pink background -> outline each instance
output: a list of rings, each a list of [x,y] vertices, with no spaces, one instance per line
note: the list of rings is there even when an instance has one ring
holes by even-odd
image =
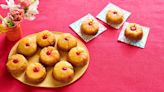
[[[88,13],[90,13],[95,16],[110,2],[111,2],[131,12],[132,14],[127,21],[130,22],[135,22],[140,24],[146,26],[150,27],[150,34],[149,34],[146,46],[144,49],[137,48],[117,41],[117,39],[121,29],[116,30],[104,24],[108,28],[109,29],[93,40],[86,44],[90,52],[91,59],[89,67],[87,71],[82,78],[81,78],[76,82],[70,85],[63,88],[54,89],[38,88],[28,86],[21,83],[13,78],[7,71],[5,65],[7,58],[9,52],[11,48],[16,42],[10,42],[6,40],[5,35],[2,34],[0,37],[0,91],[3,92],[65,92],[63,91],[70,92],[164,92],[164,39],[164,32],[163,28],[164,24],[164,0],[40,0],[39,9],[40,13],[35,21],[23,21],[22,27],[24,32],[24,36],[41,31],[47,29],[54,31],[68,32],[72,34],[80,39],[69,27],[69,25],[80,18]],[[6,11],[0,9],[0,13],[4,16],[6,15]],[[6,0],[0,0],[0,3],[4,3]]]

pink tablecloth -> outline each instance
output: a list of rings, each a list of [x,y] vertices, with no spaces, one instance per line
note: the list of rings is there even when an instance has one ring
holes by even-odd
[[[118,42],[117,39],[121,29],[116,30],[106,25],[105,26],[109,29],[93,40],[86,44],[90,52],[91,59],[89,67],[87,71],[82,78],[81,78],[76,82],[70,85],[63,88],[54,89],[38,88],[28,86],[23,84],[11,77],[11,76],[7,71],[5,65],[9,51],[15,42],[10,42],[5,39],[5,35],[0,35],[0,92],[164,92],[164,39],[164,0],[101,0],[40,0],[40,4],[39,8],[40,14],[38,15],[36,20],[31,22],[27,21],[23,21],[22,27],[24,32],[24,36],[47,29],[54,31],[68,32],[79,38],[69,27],[70,24],[88,13],[92,13],[95,17],[109,2],[111,2],[133,13],[127,21],[130,22],[134,22],[150,27],[150,32],[145,49],[142,49]],[[5,15],[7,14],[0,8],[0,14]],[[4,3],[6,0],[0,0],[0,3]]]

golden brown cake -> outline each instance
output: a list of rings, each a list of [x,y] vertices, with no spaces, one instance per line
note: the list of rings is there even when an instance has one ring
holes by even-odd
[[[45,47],[41,50],[40,55],[40,62],[45,65],[48,66],[52,66],[57,62],[60,60],[60,55],[58,51],[58,50],[51,46],[47,46],[49,47]]]
[[[93,35],[97,34],[97,33],[99,29],[99,23],[92,19],[87,19],[83,21],[81,25],[81,32],[87,35]]]
[[[6,65],[8,70],[10,70],[8,71],[14,74],[18,74],[24,72],[27,66],[28,61],[27,60],[23,55],[19,54],[14,54],[16,55],[12,55],[11,58],[11,60],[10,58]]]
[[[51,32],[47,30],[43,31],[37,34],[37,43],[40,47],[51,46],[55,44],[56,38],[55,40],[55,35]]]
[[[126,37],[131,40],[141,40],[143,36],[143,31],[142,27],[138,24],[134,23],[129,23],[131,24],[128,24],[125,30],[125,34],[124,32],[125,37]]]
[[[123,14],[121,10],[116,9],[112,9],[108,11],[106,17],[106,21],[109,23],[114,24],[118,24],[122,23],[123,19]]]
[[[88,53],[84,48],[80,47],[75,47],[71,49],[68,54],[68,61],[75,66],[85,66],[83,65],[87,64],[89,56]]]
[[[30,56],[34,54],[37,50],[37,48],[36,39],[31,38],[27,37],[29,38],[25,38],[20,41],[17,48],[17,52],[26,56]]]
[[[77,45],[77,41],[76,38],[71,35],[72,34],[67,33],[63,33],[63,35],[62,33],[60,37],[59,37],[57,45],[59,49],[65,51],[69,51],[69,50]]]
[[[72,80],[74,76],[74,72],[73,67],[69,62],[65,61],[61,61],[59,62],[54,66],[52,74],[55,80],[59,81],[60,82],[65,82],[63,83],[68,82]]]
[[[29,64],[25,72],[25,76],[27,81],[33,83],[39,83],[45,79],[46,75],[46,69],[39,63],[32,63],[30,64]]]

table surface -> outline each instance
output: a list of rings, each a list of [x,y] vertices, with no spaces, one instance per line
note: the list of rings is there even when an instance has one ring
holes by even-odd
[[[128,45],[117,41],[121,28],[118,31],[101,22],[103,24],[108,28],[106,31],[93,40],[87,43],[86,44],[90,52],[91,59],[89,67],[85,74],[76,82],[68,86],[61,88],[54,89],[38,88],[28,86],[21,83],[13,78],[7,71],[5,65],[10,50],[15,43],[16,42],[10,42],[5,38],[5,34],[0,35],[0,91],[3,92],[58,92],[92,92],[90,91],[97,92],[164,92],[164,39],[164,32],[163,28],[164,22],[164,0],[40,0],[39,9],[40,13],[35,21],[24,21],[22,24],[22,28],[24,32],[24,36],[41,31],[47,29],[52,31],[56,31],[67,32],[71,33],[75,36],[80,39],[78,35],[69,28],[69,25],[80,18],[88,13],[90,13],[95,16],[110,2],[111,2],[131,12],[132,14],[127,21],[130,22],[135,22],[140,24],[146,26],[150,27],[150,31],[147,42],[146,47],[143,49]],[[4,16],[8,13],[4,10],[0,9],[0,13]],[[4,3],[6,0],[1,0],[0,3]]]

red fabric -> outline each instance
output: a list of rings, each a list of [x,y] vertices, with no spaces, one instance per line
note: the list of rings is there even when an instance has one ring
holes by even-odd
[[[39,9],[40,13],[35,21],[30,22],[25,20],[22,24],[22,27],[24,32],[24,36],[47,29],[54,31],[68,32],[79,38],[69,27],[69,25],[80,18],[88,13],[92,13],[95,17],[109,2],[111,2],[133,13],[127,21],[130,22],[135,22],[140,24],[146,26],[150,27],[150,34],[149,34],[146,46],[144,49],[137,48],[117,41],[117,39],[121,29],[116,30],[104,24],[109,29],[93,40],[86,44],[90,52],[90,64],[88,69],[84,76],[74,83],[70,85],[63,88],[54,89],[38,88],[28,86],[21,83],[14,79],[7,71],[5,65],[9,51],[15,42],[10,42],[6,40],[5,35],[0,35],[0,91],[3,92],[164,92],[164,39],[164,27],[163,29],[164,21],[164,0],[102,0],[40,0]],[[6,11],[0,9],[0,14],[6,15]],[[1,0],[0,3],[2,3],[6,0]]]

